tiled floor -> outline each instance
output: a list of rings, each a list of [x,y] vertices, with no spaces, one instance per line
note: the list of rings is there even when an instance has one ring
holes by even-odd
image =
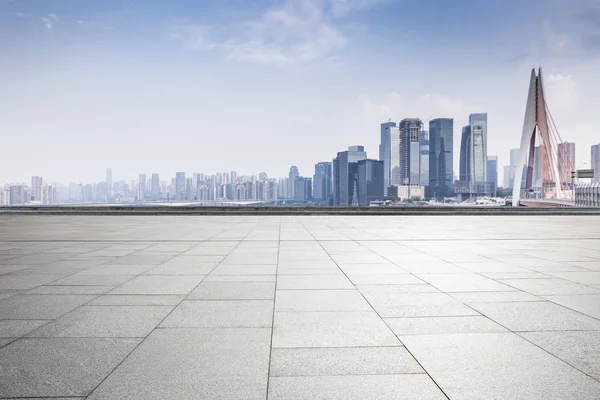
[[[0,216],[0,398],[145,399],[600,399],[600,217],[290,217]]]

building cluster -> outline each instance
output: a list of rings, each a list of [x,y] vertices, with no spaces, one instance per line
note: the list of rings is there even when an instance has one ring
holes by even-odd
[[[472,114],[469,119],[469,124],[462,129],[460,161],[460,178],[455,180],[454,165],[454,120],[447,118],[436,118],[428,121],[428,130],[424,129],[425,123],[420,118],[406,118],[398,123],[390,121],[381,124],[380,134],[379,159],[369,159],[363,146],[350,146],[347,151],[338,152],[332,163],[323,162],[316,164],[313,179],[313,201],[327,203],[334,206],[368,206],[373,202],[385,200],[400,200],[449,197],[456,195],[461,198],[485,195],[492,196],[496,194],[497,180],[497,157],[487,155],[487,114]]]
[[[297,167],[292,166],[287,177],[275,179],[262,172],[257,175],[238,176],[235,171],[212,174],[194,173],[189,176],[184,172],[178,172],[167,180],[161,180],[159,174],[140,174],[137,181],[113,181],[111,169],[107,169],[105,181],[91,184],[72,183],[68,185],[45,182],[41,176],[32,176],[30,185],[23,183],[9,183],[0,188],[0,205],[37,204],[164,202],[180,202],[257,201],[275,204],[288,203],[311,203],[335,206],[367,206],[384,200],[439,199],[456,196],[461,201],[471,197],[494,196],[498,185],[498,157],[487,155],[488,132],[487,113],[469,115],[469,124],[462,128],[458,175],[454,170],[454,120],[449,118],[429,119],[427,129],[420,118],[407,118],[397,123],[390,121],[380,124],[379,159],[368,158],[364,146],[356,145],[339,152],[333,160],[316,163],[312,177],[301,176]],[[534,197],[543,191],[544,175],[540,159],[544,146],[535,147],[532,171],[527,171],[527,165],[518,166],[519,148],[510,151],[510,165],[504,167],[503,187],[512,188],[519,169],[523,169],[521,187],[525,186],[528,173],[532,183],[529,195]],[[575,143],[564,142],[558,146],[558,162],[567,164],[565,170],[575,170]],[[591,147],[591,168],[596,172],[593,182],[600,182],[600,144]]]

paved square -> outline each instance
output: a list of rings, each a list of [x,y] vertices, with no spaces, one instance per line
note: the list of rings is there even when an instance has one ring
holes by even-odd
[[[188,216],[0,216],[0,398],[177,399],[542,399],[600,399],[600,217],[492,217],[240,216],[206,217]]]

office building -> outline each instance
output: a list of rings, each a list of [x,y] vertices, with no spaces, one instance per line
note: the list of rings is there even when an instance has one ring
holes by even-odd
[[[138,201],[142,202],[145,200],[146,188],[146,176],[145,174],[141,174],[139,175],[138,188],[138,192],[137,197]],[[85,200],[85,195],[84,198]]]
[[[42,187],[43,181],[42,177],[38,176],[32,176],[31,181],[31,191],[30,195],[32,201],[41,202],[42,192]]]
[[[594,171],[594,177],[593,181],[596,182],[600,182],[600,144],[596,144],[598,145],[593,145],[591,148],[591,167]]]
[[[487,182],[487,114],[471,114],[469,118],[469,125],[464,127],[462,133],[460,159],[460,180],[470,182]]]
[[[186,196],[186,183],[185,172],[176,172],[175,185],[175,200],[177,201],[181,201],[185,200]]]
[[[453,137],[453,127],[454,121],[450,118],[440,118],[429,121],[429,191],[428,196],[441,198],[442,197],[451,196],[453,192],[454,173],[453,156],[453,148],[454,144]]]
[[[160,200],[161,192],[159,176],[159,174],[155,173],[153,173],[151,179],[151,199],[154,201]]]
[[[294,185],[294,201],[299,202],[307,202],[312,201],[312,179],[307,177],[299,177],[301,176],[295,178]]]
[[[576,170],[576,148],[575,143],[568,142],[558,143],[558,155],[557,159],[559,172],[564,180],[564,184],[571,184],[571,173]]]
[[[287,194],[289,198],[294,199],[295,197],[295,179],[299,176],[299,172],[297,167],[295,166],[291,166],[289,171],[288,178],[288,192]]]
[[[329,202],[329,200],[332,196],[332,162],[320,162],[315,165],[315,172],[313,178],[313,197],[314,201],[319,202]]]
[[[508,165],[503,167],[503,187],[505,188],[509,188],[511,187],[510,178],[510,168],[512,168]]]
[[[385,174],[383,161],[370,159],[364,159],[357,162],[358,176],[358,205],[362,207],[369,206],[372,201],[380,201],[384,199],[384,178]]]
[[[192,201],[195,199],[196,191],[194,183],[193,178],[186,178],[186,195],[185,199],[188,201]]]
[[[487,181],[494,183],[497,187],[498,183],[498,157],[496,156],[488,156],[487,159]]]
[[[333,174],[334,200],[333,204],[336,206],[351,206],[354,200],[357,204],[359,199],[355,198],[354,193],[358,188],[358,172],[357,165],[358,161],[363,160],[367,158],[367,154],[364,150],[364,146],[357,145],[348,147],[348,151],[338,152],[337,156],[333,161]]]
[[[25,185],[10,185],[9,190],[10,204],[13,205],[25,204],[28,203],[28,196],[27,189]]]
[[[421,140],[420,161],[420,184],[423,186],[429,186],[429,132],[424,129],[421,133],[420,142]]]
[[[416,118],[408,118],[400,121],[400,180],[402,185],[420,185],[421,172],[420,170],[421,164],[420,160],[421,150],[421,131],[422,123],[420,119]]]
[[[399,179],[400,133],[396,123],[391,121],[381,124],[379,154],[379,160],[384,163],[384,190],[387,195],[387,188],[392,185],[392,172],[394,168],[394,163],[397,169]],[[395,185],[399,185],[398,181]]]

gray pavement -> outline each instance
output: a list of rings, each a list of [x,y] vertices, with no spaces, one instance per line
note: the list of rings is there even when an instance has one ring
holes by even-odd
[[[600,217],[582,216],[229,216],[52,216],[0,215],[0,398],[145,399],[600,399]]]

